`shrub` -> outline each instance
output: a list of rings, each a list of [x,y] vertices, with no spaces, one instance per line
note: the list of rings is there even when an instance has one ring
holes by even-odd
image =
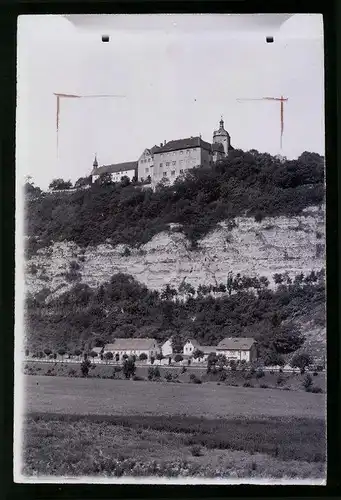
[[[308,392],[315,393],[323,393],[323,392],[322,388],[316,386],[312,386],[309,390]]]
[[[202,456],[202,450],[200,445],[193,445],[190,450],[192,455],[193,456],[197,457]]]
[[[133,381],[143,381],[146,380],[142,377],[135,375],[133,377]]]
[[[247,380],[251,380],[252,378],[252,374],[250,372],[246,372],[244,375],[244,378]]]
[[[141,353],[139,357],[140,362],[141,361],[144,361],[148,359],[148,358],[147,354],[143,353]]]
[[[264,383],[260,384],[260,388],[266,389],[270,387],[266,384],[262,384]]]
[[[279,385],[280,385],[285,381],[284,377],[280,374],[277,378],[276,384],[277,383]]]
[[[165,374],[165,379],[167,382],[171,382],[172,380],[172,374],[168,372],[168,373]]]
[[[174,358],[175,363],[176,362],[180,362],[183,361],[183,356],[180,354],[176,354]]]
[[[254,218],[255,222],[259,223],[262,222],[262,221],[264,217],[262,212],[258,211],[257,213],[256,211]]]
[[[183,366],[180,373],[183,374],[187,372],[187,368],[184,366]]]
[[[223,382],[226,381],[227,377],[227,373],[224,369],[220,374],[219,376],[219,380]]]
[[[316,371],[314,371],[313,374],[313,376],[318,376],[318,372]]]
[[[148,379],[151,380],[155,380],[160,378],[160,371],[158,366],[154,367],[149,367],[148,370]]]
[[[262,369],[258,369],[256,373],[256,378],[258,379],[264,377],[265,375],[264,371]]]
[[[88,359],[84,359],[81,364],[81,369],[82,375],[83,377],[87,377],[88,375],[91,364],[91,363]]]
[[[308,392],[311,390],[313,383],[313,382],[312,378],[310,374],[307,374],[304,379],[303,383],[302,384],[304,389]]]
[[[243,387],[249,387],[250,388],[254,386],[249,382],[244,382]]]

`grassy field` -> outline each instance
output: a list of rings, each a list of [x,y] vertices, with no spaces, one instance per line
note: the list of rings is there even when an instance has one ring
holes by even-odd
[[[67,414],[150,415],[173,415],[202,416],[208,418],[225,418],[240,415],[252,417],[267,416],[308,416],[312,418],[323,418],[325,411],[325,395],[294,391],[270,390],[255,388],[232,387],[209,382],[201,385],[189,384],[175,384],[164,382],[141,382],[129,380],[91,379],[61,377],[25,376],[26,409],[30,412],[47,412]]]
[[[102,477],[137,476],[226,478],[272,478],[325,479],[325,440],[324,425],[322,420],[290,418],[211,420],[189,417],[176,417],[171,419],[167,416],[151,417],[118,417],[106,416],[88,417],[40,414],[27,416],[24,423],[23,474],[29,476],[97,476]]]
[[[200,385],[185,383],[179,384],[94,378],[32,376],[25,376],[26,414],[24,421],[23,474],[29,476],[94,476],[103,477],[138,476],[226,478],[323,479],[325,474],[325,398],[323,394],[253,388],[233,387],[210,382]]]
[[[32,375],[66,376],[81,377],[80,363],[54,363],[38,361],[23,362],[24,369],[24,373]],[[266,372],[262,378],[258,378],[254,375],[248,382],[255,387],[267,386],[268,388],[272,388],[289,390],[304,390],[302,383],[305,376],[298,373],[285,373],[283,374]],[[215,376],[210,375],[206,375],[206,367],[186,367],[186,372],[181,374],[181,367],[175,367],[163,366],[159,367],[161,379],[164,379],[165,375],[169,373],[178,377],[178,382],[187,383],[190,381],[190,375],[193,374],[202,379],[203,382],[212,381],[219,382],[219,373]],[[114,373],[114,365],[93,364],[89,374],[89,378],[112,378],[119,379],[124,377],[122,373]],[[246,373],[239,371],[232,372],[228,370],[224,384],[238,387],[242,386],[246,381],[245,377]],[[325,373],[317,373],[313,378],[313,385],[325,391],[326,385]],[[143,378],[147,379],[148,371],[148,366],[138,366],[136,370],[136,375]],[[282,378],[282,382],[278,384],[279,376]]]

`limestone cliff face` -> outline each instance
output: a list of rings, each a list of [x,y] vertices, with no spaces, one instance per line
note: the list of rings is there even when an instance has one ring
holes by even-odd
[[[72,242],[55,243],[52,247],[42,249],[30,260],[26,263],[26,291],[33,294],[43,288],[50,288],[53,297],[71,288],[75,282],[69,283],[65,278],[65,272],[69,271],[70,261],[76,261],[79,265],[80,281],[94,287],[110,279],[112,275],[120,272],[129,274],[152,289],[160,289],[168,283],[177,287],[184,279],[195,287],[201,284],[214,284],[224,282],[229,271],[250,276],[260,275],[267,276],[272,284],[272,274],[287,272],[292,276],[301,272],[306,273],[324,267],[325,252],[324,211],[312,206],[302,216],[291,218],[281,217],[264,219],[261,223],[256,223],[253,218],[241,217],[235,219],[236,226],[230,231],[227,223],[223,222],[200,242],[198,249],[193,251],[185,237],[172,224],[167,232],[160,233],[139,249],[129,249],[131,255],[127,255],[126,247],[121,245],[114,247],[109,243],[83,250]]]

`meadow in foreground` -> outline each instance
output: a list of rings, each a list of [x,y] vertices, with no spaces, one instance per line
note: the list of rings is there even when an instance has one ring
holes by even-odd
[[[31,414],[24,419],[23,474],[27,476],[102,476],[107,477],[136,476],[230,478],[323,478],[325,474],[325,428],[323,420],[303,418],[233,419],[228,420],[220,419],[211,420],[193,417],[135,416],[91,416],[44,414]]]

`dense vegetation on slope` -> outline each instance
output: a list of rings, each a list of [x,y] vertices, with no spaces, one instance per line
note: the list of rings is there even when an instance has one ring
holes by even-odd
[[[325,295],[324,272],[317,273],[312,273],[304,278],[301,274],[293,283],[283,281],[276,274],[277,290],[269,290],[267,279],[254,283],[244,279],[245,286],[240,286],[234,291],[214,297],[202,286],[194,297],[189,288],[186,302],[180,299],[180,294],[168,285],[162,292],[152,291],[129,276],[122,274],[115,275],[108,282],[94,290],[84,284],[77,284],[69,291],[50,301],[45,301],[49,291],[42,291],[34,297],[28,297],[26,303],[26,316],[27,346],[32,353],[47,348],[55,351],[61,348],[72,354],[77,349],[87,350],[111,341],[116,337],[153,337],[160,341],[166,340],[173,334],[178,344],[188,338],[195,338],[203,345],[215,345],[225,337],[252,336],[258,340],[261,357],[268,358],[276,354],[286,354],[301,346],[303,341],[300,331],[292,321],[296,316],[320,306],[321,316],[314,319],[325,325],[324,310]]]
[[[324,196],[324,158],[317,154],[305,152],[296,160],[281,160],[268,154],[255,151],[244,152],[239,149],[230,152],[228,157],[210,168],[201,167],[188,171],[181,181],[177,181],[173,187],[159,186],[155,192],[131,184],[93,185],[90,189],[69,194],[62,193],[42,194],[27,199],[26,218],[26,234],[31,237],[27,248],[29,256],[40,246],[47,246],[51,241],[71,240],[82,246],[99,244],[109,239],[113,245],[121,243],[135,246],[149,241],[155,234],[167,228],[169,222],[177,222],[183,225],[182,229],[195,247],[200,238],[209,232],[219,221],[247,214],[260,220],[262,216],[293,215],[300,213],[306,206],[322,204]]]

